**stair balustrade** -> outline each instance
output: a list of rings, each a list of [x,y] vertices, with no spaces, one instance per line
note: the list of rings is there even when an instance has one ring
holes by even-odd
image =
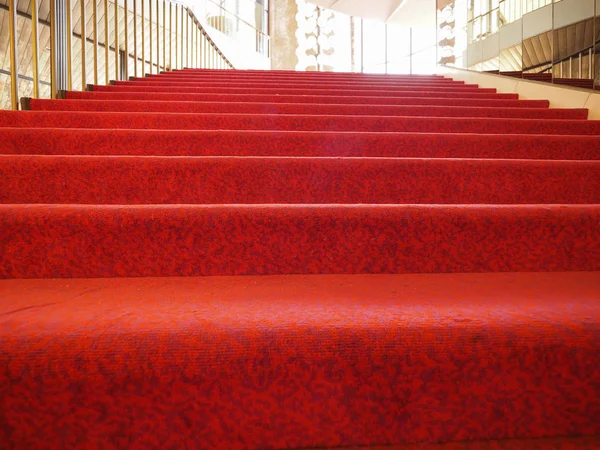
[[[20,99],[19,80],[33,81],[32,98],[40,98],[40,86],[49,84],[41,78],[40,33],[40,24],[50,26],[50,96],[56,99],[63,90],[73,90],[75,77],[81,77],[80,85],[83,90],[88,84],[108,84],[113,80],[126,80],[129,76],[140,77],[183,68],[230,69],[234,66],[222,52],[190,8],[179,2],[167,0],[92,0],[91,5],[85,0],[79,0],[79,8],[75,7],[74,0],[50,0],[50,23],[39,19],[40,0],[32,0],[30,13],[17,10],[18,0],[9,0],[7,6],[9,19],[10,81],[11,109],[19,109]],[[19,48],[18,15],[31,21],[31,78],[18,73],[20,53],[25,53],[24,48]],[[87,56],[90,44],[92,48],[91,67]],[[72,20],[78,14],[79,26]],[[78,58],[74,55],[76,49]]]

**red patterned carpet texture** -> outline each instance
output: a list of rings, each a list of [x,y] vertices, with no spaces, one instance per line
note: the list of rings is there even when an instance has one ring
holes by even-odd
[[[586,109],[552,109],[546,100],[530,100],[442,77],[251,71],[182,70],[66,93],[63,100],[30,100],[26,111],[0,111],[0,450],[293,449],[452,450],[600,450],[600,121],[587,120]]]

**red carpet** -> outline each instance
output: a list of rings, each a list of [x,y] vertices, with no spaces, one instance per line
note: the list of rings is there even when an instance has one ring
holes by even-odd
[[[439,77],[280,72],[185,70],[65,94],[66,100],[30,100],[30,111],[0,111],[0,362],[0,449],[254,449],[361,448],[405,450],[540,449],[600,449],[600,122],[586,120],[587,110],[550,109],[547,101],[531,101]]]

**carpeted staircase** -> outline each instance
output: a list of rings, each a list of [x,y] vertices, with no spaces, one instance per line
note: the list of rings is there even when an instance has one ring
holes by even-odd
[[[597,449],[600,443],[600,121],[587,121],[587,110],[550,109],[547,101],[527,100],[436,76],[397,76],[321,73],[183,70],[63,94],[64,100],[27,100],[28,111],[0,112],[0,383],[0,449],[282,449],[351,447],[410,449]]]

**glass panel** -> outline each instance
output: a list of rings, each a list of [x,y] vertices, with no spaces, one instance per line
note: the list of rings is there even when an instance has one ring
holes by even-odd
[[[388,43],[387,50],[388,52],[387,59],[389,63],[394,63],[397,61],[401,60],[410,55],[411,50],[410,48],[411,42],[410,29],[388,25],[387,29],[388,37]]]
[[[363,50],[364,54],[363,57],[365,72],[378,73],[385,73],[385,64],[386,60],[385,45],[385,25],[382,23],[369,20],[363,20],[363,33],[364,45]]]

